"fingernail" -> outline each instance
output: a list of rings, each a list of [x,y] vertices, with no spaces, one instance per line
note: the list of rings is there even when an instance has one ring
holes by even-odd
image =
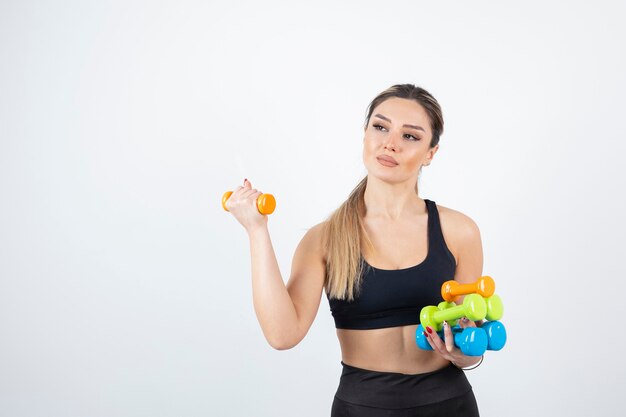
[[[247,178],[244,179],[244,185],[247,180]]]
[[[443,326],[446,327],[448,325],[446,321],[443,321]]]
[[[426,330],[429,332],[427,333],[432,333],[432,330],[429,325],[428,327],[427,325]]]
[[[428,334],[425,332],[423,332],[424,336],[427,337],[428,337]]]

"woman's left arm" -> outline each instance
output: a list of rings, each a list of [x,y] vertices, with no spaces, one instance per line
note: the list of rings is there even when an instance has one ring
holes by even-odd
[[[480,231],[477,225],[470,217],[457,212],[457,217],[454,222],[455,230],[455,240],[457,244],[457,265],[454,280],[462,284],[472,283],[482,276],[483,264],[483,252]],[[427,339],[434,350],[458,367],[463,368],[477,364],[482,358],[473,356],[466,356],[455,346],[451,328],[444,322],[444,340],[442,340],[434,330],[426,333]],[[480,326],[483,321],[475,322],[464,318],[458,321],[461,328]],[[461,296],[455,301],[457,305],[462,304],[464,296]]]

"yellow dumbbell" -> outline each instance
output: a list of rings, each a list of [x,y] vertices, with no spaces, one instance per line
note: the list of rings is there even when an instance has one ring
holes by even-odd
[[[473,283],[465,284],[461,284],[453,280],[445,281],[441,288],[441,292],[442,298],[446,301],[451,302],[458,298],[458,296],[474,293],[478,294],[484,297],[489,297],[493,295],[495,291],[495,281],[489,276],[482,276]]]
[[[267,215],[271,214],[275,210],[276,204],[276,200],[272,194],[262,194],[257,198],[256,203],[258,210],[261,214]],[[226,205],[227,200],[229,199],[233,192],[228,190],[222,197],[222,206],[224,210],[229,211]]]

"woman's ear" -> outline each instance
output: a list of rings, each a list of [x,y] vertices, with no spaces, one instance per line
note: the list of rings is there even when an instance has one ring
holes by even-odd
[[[430,158],[427,163],[426,163],[422,166],[426,166],[430,165],[431,162],[439,148],[439,144],[438,144],[431,150],[429,150],[430,156]]]

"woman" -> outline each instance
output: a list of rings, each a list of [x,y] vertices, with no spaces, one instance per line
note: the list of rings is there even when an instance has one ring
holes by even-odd
[[[439,147],[439,138],[443,131],[443,119],[439,104],[427,91],[410,83],[393,86],[379,94],[368,106],[363,144],[363,160],[368,172],[349,197],[329,218],[308,230],[295,250],[290,279],[285,286],[280,273],[267,228],[267,217],[258,213],[254,202],[262,192],[252,188],[249,180],[236,189],[227,203],[229,210],[245,228],[250,238],[254,308],[265,337],[273,348],[283,350],[296,346],[306,335],[317,313],[323,289],[326,293],[335,323],[342,354],[342,375],[332,404],[331,417],[352,416],[479,416],[476,401],[463,369],[480,363],[482,358],[466,356],[454,346],[450,326],[444,325],[445,338],[441,338],[431,329],[424,333],[434,350],[430,351],[419,349],[414,341],[421,308],[426,305],[437,305],[441,300],[440,289],[443,282],[452,279],[462,283],[472,282],[482,275],[482,247],[479,229],[472,219],[459,212],[439,205],[418,196],[418,180],[422,167],[430,164]],[[462,327],[477,325],[465,318],[460,321]]]

